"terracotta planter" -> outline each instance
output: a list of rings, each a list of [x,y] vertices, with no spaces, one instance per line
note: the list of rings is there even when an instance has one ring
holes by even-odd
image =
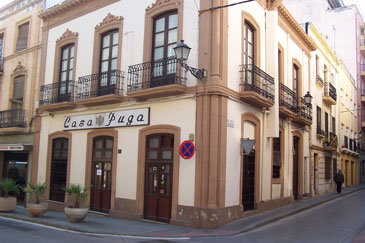
[[[12,212],[14,211],[16,207],[17,199],[16,197],[7,197],[9,198],[0,197],[0,212]]]
[[[65,207],[65,213],[68,218],[70,222],[80,222],[84,220],[88,213],[88,208],[71,208]]]
[[[27,210],[30,216],[35,217],[41,217],[46,212],[48,207],[48,203],[32,204],[28,203],[27,206]]]

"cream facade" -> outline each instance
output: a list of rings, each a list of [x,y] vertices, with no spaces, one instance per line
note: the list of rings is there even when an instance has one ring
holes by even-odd
[[[313,24],[306,24],[305,26],[309,36],[317,45],[318,49],[312,53],[311,66],[314,67],[311,71],[311,87],[314,98],[313,107],[314,105],[314,120],[311,131],[311,160],[313,161],[312,182],[313,195],[320,195],[334,191],[334,176],[341,167],[339,144],[339,139],[340,117],[338,97],[342,94],[339,90],[339,83],[341,83],[341,78],[344,72],[340,62],[334,54],[326,42]]]
[[[43,1],[37,0],[32,1],[15,1],[6,5],[0,9],[0,121],[0,178],[12,178],[17,184],[24,185],[32,180],[36,179],[36,174],[32,165],[37,156],[36,150],[38,145],[34,140],[34,135],[40,131],[37,125],[39,121],[36,111],[36,107],[38,100],[39,82],[38,82],[41,51],[41,21],[37,16],[42,7]],[[24,200],[24,193],[18,197],[19,202]]]
[[[134,219],[143,218],[202,228],[214,228],[245,215],[245,211],[258,212],[284,205],[311,195],[310,143],[312,119],[312,104],[305,100],[311,92],[311,53],[317,47],[280,1],[254,1],[229,7],[234,1],[217,1],[201,0],[196,2],[179,0],[158,1],[124,1],[70,0],[42,12],[39,17],[44,21],[40,79],[42,83],[40,90],[39,110],[41,114],[40,133],[34,137],[39,143],[39,157],[35,166],[37,180],[51,185],[46,195],[52,208],[60,211],[69,200],[59,188],[73,184],[90,187],[90,194],[85,203],[91,210],[107,213],[113,216]],[[188,61],[177,60],[172,49],[182,39],[192,48]],[[198,70],[190,67],[204,69],[207,75],[200,80],[194,77]],[[254,142],[253,149],[243,149],[247,142]]]

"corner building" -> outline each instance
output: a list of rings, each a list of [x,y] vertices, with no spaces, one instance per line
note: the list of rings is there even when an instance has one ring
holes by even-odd
[[[39,108],[41,115],[41,133],[34,138],[40,143],[37,165],[37,179],[51,184],[47,195],[51,208],[61,210],[68,200],[61,188],[72,183],[90,187],[89,196],[85,203],[91,210],[106,213],[116,217],[135,219],[143,218],[202,228],[214,228],[245,215],[246,211],[259,212],[286,204],[310,194],[308,134],[312,123],[311,104],[304,101],[305,94],[310,91],[309,80],[309,57],[315,46],[280,1],[254,1],[228,8],[233,1],[224,0],[216,1],[205,0],[195,1],[174,0],[124,1],[70,0],[55,6],[48,6],[39,16],[44,22],[42,37],[43,43],[40,78],[41,82]],[[177,60],[173,49],[182,39],[192,48],[188,61]],[[187,139],[195,144],[195,154],[188,160],[179,155],[180,145]],[[186,68],[186,62],[190,67],[206,69],[206,76],[199,81]],[[253,149],[245,152],[241,145],[248,139],[255,142]]]

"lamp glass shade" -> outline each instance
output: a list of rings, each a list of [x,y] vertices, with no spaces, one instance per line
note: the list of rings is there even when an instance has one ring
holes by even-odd
[[[309,104],[310,102],[311,104],[312,97],[308,91],[304,97],[305,101],[305,102]]]
[[[177,59],[180,59],[187,60],[190,52],[190,47],[184,43],[184,40],[181,40],[179,44],[174,48],[175,54]]]

